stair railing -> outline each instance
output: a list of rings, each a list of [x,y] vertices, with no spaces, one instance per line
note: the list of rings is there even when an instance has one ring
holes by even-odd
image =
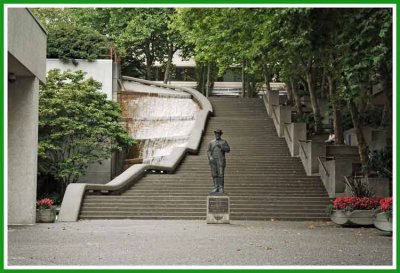
[[[321,158],[326,158],[324,159],[331,160],[335,158],[333,157],[328,157],[322,156],[318,156],[317,158],[321,166],[322,166],[325,173],[325,175],[329,177],[330,175],[326,168],[325,164],[324,163]]]
[[[132,166],[106,184],[76,183],[68,185],[62,203],[58,221],[63,222],[72,222],[78,220],[83,198],[87,192],[97,192],[100,194],[118,194],[130,187],[145,175],[146,171],[152,171],[150,170],[169,172],[174,172],[187,153],[191,153],[196,154],[199,149],[201,141],[209,115],[213,113],[212,105],[206,97],[196,90],[190,88],[171,85],[144,80],[126,76],[122,76],[122,80],[134,81],[138,83],[184,92],[190,94],[194,100],[198,103],[201,109],[196,115],[194,124],[187,143],[185,147],[175,147],[170,154],[157,164],[137,164]],[[120,81],[122,91],[124,90],[123,83]]]
[[[306,152],[304,148],[302,143],[307,143],[311,141],[309,140],[298,140],[299,144],[300,147],[303,153],[305,158],[308,159],[307,153]]]
[[[286,123],[285,121],[284,125],[284,129],[288,137],[290,143],[294,142],[293,141],[289,130],[288,127],[291,123]]]

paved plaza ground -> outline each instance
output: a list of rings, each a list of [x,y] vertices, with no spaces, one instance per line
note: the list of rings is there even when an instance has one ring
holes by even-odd
[[[290,265],[392,265],[392,237],[374,228],[343,228],[328,222],[247,221],[232,221],[230,225],[207,225],[205,221],[163,220],[96,220],[67,223],[39,224],[32,226],[9,226],[8,231],[8,265],[106,265],[110,266],[119,265],[137,266],[152,265],[187,266],[191,265],[206,266],[253,266]]]

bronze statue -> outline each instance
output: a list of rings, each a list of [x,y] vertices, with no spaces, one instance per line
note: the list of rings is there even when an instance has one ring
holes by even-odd
[[[218,192],[220,193],[224,193],[224,170],[226,165],[225,154],[230,152],[230,148],[226,140],[221,139],[221,135],[224,133],[219,129],[214,131],[216,139],[211,141],[209,144],[207,153],[211,169],[211,173],[213,178],[214,187],[210,193],[214,193]]]

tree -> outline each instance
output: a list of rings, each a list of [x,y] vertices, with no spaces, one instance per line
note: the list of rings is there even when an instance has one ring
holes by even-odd
[[[64,24],[56,28],[52,29],[49,33],[47,43],[48,47],[47,52],[47,58],[58,58],[65,61],[72,61],[75,65],[77,63],[75,59],[85,59],[91,61],[93,61],[101,57],[104,52],[104,48],[108,48],[110,44],[106,37],[95,31],[85,26],[79,26]]]
[[[66,72],[62,73],[57,69],[48,71],[47,82],[40,87],[39,112],[39,158],[38,165],[39,173],[53,176],[61,185],[62,196],[67,185],[76,182],[80,176],[84,175],[89,164],[103,161],[110,157],[112,152],[135,144],[134,140],[129,137],[120,122],[120,108],[117,103],[107,100],[106,95],[98,91],[101,85],[91,78],[84,79],[85,75],[82,71]]]
[[[77,64],[76,59],[85,59],[91,61],[100,58],[103,53],[104,55],[104,48],[110,47],[111,43],[108,38],[90,27],[79,24],[71,9],[41,8],[37,8],[32,10],[34,14],[38,17],[41,23],[45,26],[48,31],[47,50],[47,58],[58,58],[65,61],[71,61],[75,64]]]
[[[344,18],[352,28],[343,28],[341,35],[342,43],[343,58],[341,58],[342,72],[342,88],[340,94],[348,103],[348,107],[350,111],[357,138],[361,164],[366,172],[368,164],[368,152],[366,142],[362,130],[362,126],[361,115],[364,111],[368,102],[368,98],[371,94],[372,86],[375,82],[375,78],[382,77],[386,101],[390,100],[391,88],[391,59],[392,54],[391,45],[392,22],[390,9],[379,9],[368,8],[364,9],[350,9],[346,11]],[[386,103],[385,111],[391,112],[390,103]]]

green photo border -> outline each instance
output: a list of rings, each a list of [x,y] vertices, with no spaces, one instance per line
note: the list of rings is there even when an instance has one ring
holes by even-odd
[[[378,6],[384,4],[394,4],[397,16],[399,13],[399,7],[396,0],[314,0],[225,0],[126,0],[81,0],[83,1],[75,0],[3,0],[1,6],[1,21],[4,22],[4,12],[6,4],[41,4],[147,4],[222,4],[244,4],[248,5],[253,4],[375,4]],[[152,272],[171,271],[188,272],[203,271],[212,272],[216,271],[220,272],[241,271],[249,271],[288,272],[293,270],[300,271],[326,272],[326,271],[348,273],[356,271],[364,271],[373,272],[378,271],[393,272],[397,272],[399,260],[399,255],[397,247],[399,242],[397,225],[396,228],[396,239],[395,243],[396,255],[396,269],[372,269],[368,270],[364,269],[271,269],[33,269],[5,269],[4,258],[5,248],[6,250],[5,239],[7,229],[4,225],[4,212],[7,208],[4,204],[4,193],[5,179],[3,179],[3,184],[0,190],[1,201],[3,208],[1,212],[0,222],[3,229],[3,235],[0,240],[3,246],[0,251],[0,257],[2,257],[0,264],[0,270],[10,272],[28,272],[32,270],[37,271],[54,271],[73,272],[98,270],[104,272],[112,272],[116,270],[133,270],[137,272]],[[1,172],[1,176],[4,177],[5,173],[4,165],[5,161],[4,149],[4,130],[5,126],[4,117],[4,95],[6,92],[4,89],[5,77],[1,77],[1,84],[3,91],[0,101],[2,112],[0,141],[1,143],[1,155],[0,160],[2,164]],[[399,58],[397,54],[399,31],[399,24],[396,19],[396,59],[394,65],[398,63]],[[398,121],[400,117],[399,111],[396,111],[396,130],[394,138],[398,141],[399,123]],[[1,44],[1,51],[4,52],[4,46],[8,39],[4,35],[4,25],[0,30],[4,41]],[[1,60],[3,65],[1,69],[4,76],[6,71],[3,71],[5,64],[5,57],[2,53]],[[400,106],[400,99],[398,95],[396,98],[396,104]],[[399,154],[399,148],[394,153],[397,160]],[[396,79],[399,79],[399,72],[396,68]],[[396,208],[395,216],[398,220],[399,213]],[[397,197],[395,206],[398,208],[399,201]],[[398,187],[396,193],[396,197],[400,196]],[[396,160],[396,170],[400,165]],[[397,85],[394,86],[397,94]]]

